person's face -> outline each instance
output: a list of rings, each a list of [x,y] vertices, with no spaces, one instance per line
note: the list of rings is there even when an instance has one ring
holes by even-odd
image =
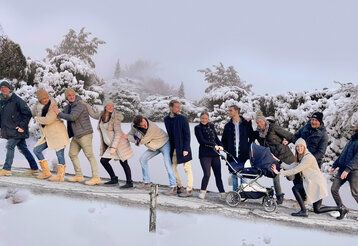
[[[260,119],[256,120],[257,127],[260,129],[265,129],[266,125],[266,123],[263,119]]]
[[[9,88],[5,86],[1,86],[0,90],[1,92],[4,96],[8,96],[10,93],[10,89]]]
[[[311,118],[310,121],[311,127],[315,129],[319,128],[321,124],[320,123],[317,119],[313,118]]]
[[[110,103],[105,106],[105,110],[110,113],[112,113],[114,110],[114,104]]]
[[[175,114],[178,114],[180,112],[181,108],[179,103],[174,103],[172,107],[170,107],[171,112]]]
[[[296,149],[297,153],[301,155],[304,154],[305,150],[305,146],[301,144],[300,144],[296,146]]]
[[[47,105],[49,101],[49,98],[44,98],[46,99],[41,99],[40,102],[42,105]]]
[[[143,118],[139,125],[139,127],[144,129],[148,129],[148,124],[146,120],[144,119]]]
[[[200,117],[200,122],[204,125],[208,124],[209,120],[209,119],[208,115],[205,114]]]
[[[75,101],[76,97],[75,93],[71,92],[69,92],[67,96],[67,100],[71,103],[73,103]]]
[[[236,108],[230,107],[229,106],[228,113],[231,118],[232,118],[236,116],[238,116],[239,112],[236,110],[234,109]]]

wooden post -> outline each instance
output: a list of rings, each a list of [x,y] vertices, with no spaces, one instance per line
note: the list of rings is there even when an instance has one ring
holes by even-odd
[[[149,195],[150,195],[150,211],[149,232],[156,232],[156,211],[157,203],[158,189],[158,185],[156,184],[154,185],[152,185],[151,188]]]

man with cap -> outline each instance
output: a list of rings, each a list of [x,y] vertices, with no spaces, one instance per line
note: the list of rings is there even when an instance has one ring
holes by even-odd
[[[93,147],[92,143],[93,135],[93,130],[90,119],[88,110],[85,104],[80,102],[82,99],[78,96],[74,90],[70,88],[65,90],[65,95],[68,102],[68,105],[65,106],[62,113],[58,108],[54,108],[56,114],[61,118],[67,120],[67,129],[69,138],[72,138],[70,145],[69,156],[73,164],[75,171],[75,176],[68,179],[68,181],[73,182],[80,182],[84,181],[84,179],[80,164],[80,161],[78,155],[82,149],[86,157],[89,161],[91,166],[92,172],[92,178],[84,183],[87,185],[97,185],[101,184],[101,180],[99,174],[97,162],[93,152]]]
[[[27,147],[26,140],[29,136],[28,124],[32,116],[31,111],[24,100],[23,100],[13,92],[13,87],[6,81],[2,81],[0,84],[1,95],[0,96],[0,116],[1,138],[7,139],[6,150],[6,156],[4,165],[0,172],[0,176],[12,176],[11,167],[14,159],[15,145],[17,147],[27,160],[31,168],[31,170],[25,174],[32,175],[38,175],[38,166],[33,156]]]

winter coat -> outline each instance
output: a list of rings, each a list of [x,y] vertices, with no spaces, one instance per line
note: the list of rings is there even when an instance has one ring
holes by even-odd
[[[295,157],[293,153],[287,145],[282,144],[282,142],[284,138],[288,140],[290,142],[292,142],[293,138],[293,134],[285,130],[277,125],[273,123],[270,123],[267,134],[265,138],[260,137],[258,131],[255,131],[255,134],[258,141],[262,146],[269,147],[273,155],[283,162],[287,164],[290,164],[296,161]]]
[[[221,139],[223,146],[223,148],[233,156],[237,157],[237,161],[244,163],[249,159],[250,146],[254,139],[254,133],[251,121],[248,121],[241,116],[240,115],[240,120],[239,129],[240,133],[238,157],[236,151],[236,143],[235,126],[232,119],[224,126],[223,134]],[[226,156],[229,163],[234,161],[231,156]]]
[[[29,137],[29,130],[28,126],[29,122],[32,117],[31,111],[24,100],[23,100],[13,92],[9,98],[4,98],[1,94],[0,107],[0,117],[1,137],[5,139],[25,139]],[[20,133],[16,128],[17,127],[23,128],[24,132]]]
[[[123,133],[124,134],[121,128],[121,122],[123,119],[123,115],[116,111],[112,112],[110,120],[107,122],[108,126],[106,134],[110,135],[111,142],[110,147],[104,141],[103,134],[100,125],[102,121],[102,116],[104,112],[102,112],[99,118],[98,127],[100,134],[100,155],[105,158],[119,159],[123,161],[130,159],[133,155],[132,149],[128,140],[122,137]],[[116,150],[116,156],[111,156],[109,147],[117,149]]]
[[[353,170],[358,170],[358,133],[355,133],[352,137],[350,141],[347,143],[338,159],[333,163],[333,168],[335,168],[339,167],[339,173],[341,173],[345,171],[349,172]]]
[[[81,103],[82,99],[78,96],[76,96],[76,98],[74,102],[69,104],[65,106],[63,112],[60,112],[58,116],[63,119],[68,120],[67,125],[69,129],[69,124],[70,124],[72,128],[72,132],[68,129],[70,139],[72,137],[74,137],[79,138],[86,135],[94,133],[93,132],[93,131],[89,115],[89,113],[85,104]]]
[[[179,114],[172,117],[169,115],[164,118],[164,121],[168,135],[170,140],[171,158],[173,158],[174,150],[176,151],[177,164],[183,164],[191,160],[192,160],[192,154],[190,144],[190,140],[191,138],[190,133],[190,129],[188,121],[186,117],[180,114]],[[187,151],[188,153],[185,157],[183,154],[183,151]]]
[[[299,173],[302,173],[303,185],[307,196],[307,200],[309,203],[313,203],[327,196],[328,194],[326,181],[322,173],[319,168],[315,157],[306,149],[303,157],[299,163],[294,163],[290,165],[282,164],[281,167],[288,170],[282,171],[281,169],[280,173],[285,176],[292,176]]]
[[[306,141],[308,150],[314,155],[316,159],[319,166],[320,167],[322,163],[328,144],[328,137],[325,126],[322,123],[320,127],[316,129],[311,127],[311,125],[309,121],[305,126],[300,129],[294,136],[294,138],[292,142],[295,142],[297,139],[302,138]]]
[[[217,157],[219,156],[217,152],[212,148],[217,145],[222,147],[222,144],[218,137],[213,124],[211,123],[204,125],[200,123],[199,125],[195,126],[195,134],[198,141],[200,145],[199,148],[199,158],[208,157]]]
[[[51,98],[50,101],[50,106],[48,111],[45,116],[41,116],[43,104],[37,103],[34,108],[33,113],[35,120],[39,125],[41,136],[37,142],[35,146],[41,145],[42,144],[47,143],[49,149],[52,149],[57,151],[61,149],[65,148],[65,146],[69,144],[69,139],[68,135],[67,130],[62,120],[59,119],[53,109],[57,104],[55,100]]]
[[[140,139],[140,140],[139,144],[143,144],[144,145],[149,149],[153,151],[155,151],[159,149],[165,145],[168,141],[169,139],[167,133],[159,127],[153,122],[147,120],[148,124],[148,128],[145,134],[139,129],[132,124],[131,130],[128,134],[128,140],[131,142],[136,143],[136,137]]]

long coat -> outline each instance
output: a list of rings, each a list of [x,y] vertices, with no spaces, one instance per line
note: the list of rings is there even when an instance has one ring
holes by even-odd
[[[178,114],[173,117],[167,116],[164,119],[164,121],[171,145],[170,148],[171,158],[173,158],[174,150],[176,150],[176,156],[178,164],[183,164],[191,160],[192,160],[192,153],[190,145],[190,140],[191,138],[190,133],[190,129],[188,121],[186,117],[182,115]],[[185,157],[183,154],[183,151],[187,151],[188,153]]]
[[[298,173],[302,173],[303,184],[307,197],[307,202],[313,203],[327,196],[328,194],[326,181],[322,173],[319,168],[315,157],[306,149],[303,157],[299,163],[294,163],[290,165],[286,165],[284,164],[280,166],[285,169],[290,169],[285,171],[281,170],[280,173],[285,176],[292,176]]]
[[[57,151],[61,149],[65,148],[65,146],[69,144],[69,139],[68,135],[67,130],[62,120],[59,119],[53,109],[56,105],[55,100],[51,98],[51,103],[48,111],[46,115],[42,117],[41,115],[42,107],[39,103],[35,105],[33,112],[35,119],[36,123],[38,123],[40,128],[41,136],[37,142],[35,146],[41,145],[42,144],[47,143],[49,149],[52,149]]]
[[[9,99],[7,99],[0,95],[1,98],[0,103],[0,117],[1,137],[5,139],[25,139],[29,137],[29,130],[28,126],[29,122],[32,117],[31,111],[24,100],[23,100],[13,92]],[[20,133],[16,128],[17,127],[23,128],[24,132]]]
[[[217,157],[220,155],[215,151],[214,151],[213,147],[217,145],[222,147],[222,144],[218,137],[213,124],[211,123],[204,125],[200,123],[199,125],[195,126],[195,134],[198,141],[200,145],[199,148],[199,158],[208,157]]]

